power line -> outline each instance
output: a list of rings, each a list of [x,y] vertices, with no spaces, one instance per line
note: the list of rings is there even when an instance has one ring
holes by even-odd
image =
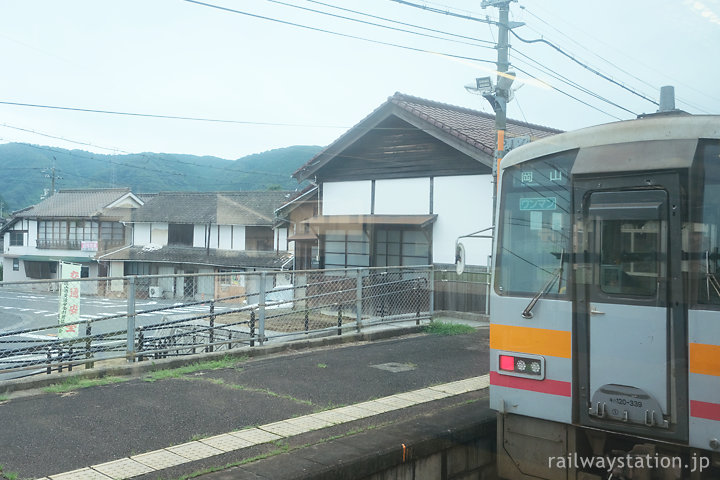
[[[114,115],[151,118],[167,119],[221,123],[272,126],[304,127],[327,128],[345,128],[347,127],[328,125],[309,125],[286,123],[265,122],[223,119],[219,119],[203,117],[195,117],[140,113],[127,112],[73,107],[58,106],[42,104],[35,104],[5,101],[0,101],[0,104],[6,105],[26,107],[73,111]],[[188,2],[193,0],[184,0]]]
[[[511,29],[510,32],[521,41],[528,44],[537,43],[541,43],[549,46],[569,59],[596,75],[647,101],[659,106],[658,102],[642,94],[602,73],[577,59],[553,43],[541,38],[529,40],[522,37]]]
[[[536,67],[548,75],[563,83],[576,89],[599,100],[633,115],[637,116],[638,114],[596,93],[576,82],[558,73],[551,70],[530,57],[515,49],[517,53],[536,65]],[[618,120],[620,118],[612,116]],[[513,55],[518,62],[519,60]]]
[[[576,97],[552,85],[546,84],[555,91],[564,95],[589,107],[593,109],[618,120],[622,120],[622,119],[603,110]],[[514,68],[523,73],[537,80],[541,80],[536,77],[525,70],[515,65]]]
[[[377,19],[396,24],[407,26],[427,31],[429,31],[458,38],[460,38],[482,43],[486,43],[494,47],[495,42],[468,36],[458,34],[426,27],[408,23],[359,11],[345,8],[314,0],[305,0],[308,2],[325,6],[331,8]]]
[[[658,106],[657,102],[623,84],[600,72],[586,64],[580,61],[554,44],[543,39],[528,40],[521,37],[512,29],[508,29],[512,34],[521,41],[527,43],[541,43],[546,44],[579,65],[606,80]],[[447,15],[467,20],[494,25],[500,25],[497,21],[487,19],[483,19],[469,15],[465,15],[426,6],[414,3],[404,0],[391,0],[397,3],[425,10],[433,13]]]
[[[474,17],[470,15],[456,13],[449,10],[443,10],[438,8],[430,7],[426,5],[417,4],[403,0],[390,0],[396,3],[428,11],[433,13],[445,15],[463,19],[475,21],[483,23],[487,23],[493,25],[499,25],[499,22],[485,18]]]
[[[359,23],[400,32],[407,33],[428,38],[438,39],[482,48],[493,49],[495,48],[492,46],[479,45],[476,43],[472,43],[464,41],[455,40],[434,35],[427,34],[410,30],[393,27],[344,16],[288,3],[278,0],[265,0],[269,2],[310,12]],[[380,17],[374,17],[377,18],[381,18],[386,21],[391,21]],[[351,12],[362,14],[361,13],[354,11]],[[487,41],[485,42],[491,44],[492,42]]]
[[[613,67],[653,89],[658,90],[658,86],[654,85],[619,67],[616,62],[610,61],[593,51],[588,49],[583,45],[575,40],[570,36],[564,33],[556,27],[529,10],[524,6],[520,6],[520,8],[560,34],[587,51],[599,58]],[[619,50],[601,39],[593,36],[589,37],[619,52],[637,64],[645,67],[663,75],[667,75],[667,72],[659,70],[646,64],[639,60],[631,57],[624,51]],[[669,77],[672,81],[682,85],[694,91],[714,100],[720,100],[717,98],[688,84],[685,84],[675,79]],[[684,103],[704,113],[709,113],[696,105],[677,97],[678,102]]]
[[[492,64],[496,63],[493,61],[471,57],[457,55],[441,52],[437,52],[419,48],[357,36],[297,23],[242,11],[195,0],[184,0],[186,2],[241,15],[273,22],[304,29],[362,41],[386,46],[390,46],[416,52],[426,53],[460,59]]]

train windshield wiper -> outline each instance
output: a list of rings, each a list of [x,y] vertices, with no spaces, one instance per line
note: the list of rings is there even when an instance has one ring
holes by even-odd
[[[546,294],[551,289],[555,282],[561,279],[563,271],[564,249],[562,249],[560,256],[559,267],[554,271],[551,277],[543,287],[535,295],[521,314],[523,318],[529,319],[533,317],[532,310],[540,298]],[[560,290],[560,285],[557,289]]]

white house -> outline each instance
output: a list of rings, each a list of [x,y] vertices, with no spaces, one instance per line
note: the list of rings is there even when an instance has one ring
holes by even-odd
[[[211,193],[181,192],[161,193],[147,197],[143,206],[134,211],[128,223],[132,228],[131,240],[124,246],[97,256],[99,263],[107,265],[108,276],[139,275],[176,275],[265,270],[282,270],[291,268],[292,256],[288,251],[287,227],[273,228],[274,211],[289,199],[290,192],[276,191],[247,191]],[[197,297],[212,298],[217,286],[213,277],[194,276],[177,276],[150,280],[138,285],[140,295],[169,297]]]
[[[453,264],[455,260],[455,239],[491,226],[493,198],[492,170],[496,136],[493,115],[397,93],[293,174],[298,181],[309,180],[318,185],[320,212],[305,222],[319,239],[318,258],[321,268],[404,265]],[[506,133],[508,137],[526,136],[531,139],[557,134],[558,130],[508,119]],[[464,239],[468,265],[486,266],[491,250],[490,240]]]
[[[56,279],[58,261],[81,263],[81,277],[105,276],[106,272],[95,258],[99,252],[125,245],[129,240],[130,229],[124,225],[130,218],[132,211],[142,206],[143,201],[127,189],[92,189],[62,190],[35,205],[14,213],[11,219],[0,231],[4,237],[3,266],[3,281],[21,281],[35,279]]]

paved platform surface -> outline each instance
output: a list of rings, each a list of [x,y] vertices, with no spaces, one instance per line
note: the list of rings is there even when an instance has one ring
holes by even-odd
[[[196,472],[231,469],[248,471],[247,462],[260,457],[282,458],[304,446],[322,450],[327,443],[375,432],[411,417],[426,417],[450,408],[460,408],[483,399],[488,369],[488,330],[481,326],[475,333],[457,336],[418,334],[367,342],[327,345],[328,341],[306,342],[296,352],[291,344],[271,355],[258,357],[241,356],[221,359],[207,368],[136,372],[134,377],[118,377],[118,382],[52,394],[41,390],[14,392],[0,406],[0,425],[4,426],[0,440],[0,461],[4,472],[16,472],[19,478],[83,479],[134,478],[176,478]],[[282,478],[257,476],[220,478]],[[166,367],[161,360],[153,368]]]

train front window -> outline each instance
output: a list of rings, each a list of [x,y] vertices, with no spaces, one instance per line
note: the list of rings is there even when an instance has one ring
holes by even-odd
[[[534,296],[540,292],[550,296],[565,294],[568,274],[567,263],[570,258],[571,223],[570,219],[571,189],[569,175],[576,152],[572,151],[537,159],[507,168],[503,174],[501,198],[503,217],[498,219],[499,231],[495,288],[499,295],[511,295]]]

